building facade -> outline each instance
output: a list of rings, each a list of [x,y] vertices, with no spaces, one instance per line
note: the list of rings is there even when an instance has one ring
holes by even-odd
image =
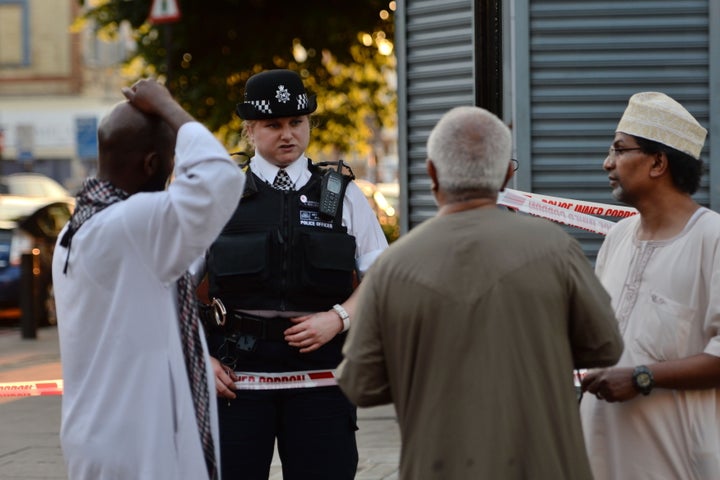
[[[2,138],[0,149],[0,174],[27,171],[40,172],[56,179],[72,190],[78,186],[80,181],[94,166],[97,154],[96,127],[99,120],[119,100],[121,76],[116,66],[124,55],[122,42],[116,41],[110,43],[99,41],[91,30],[74,22],[81,9],[77,0],[0,0],[0,134]]]

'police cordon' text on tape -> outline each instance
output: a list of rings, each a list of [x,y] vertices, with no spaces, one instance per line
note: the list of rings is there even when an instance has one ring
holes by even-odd
[[[620,217],[626,217],[638,213],[634,208],[573,200],[534,194],[510,189],[506,189],[499,193],[497,203],[517,210],[521,212],[545,218],[554,221],[604,235],[605,236],[616,223],[584,212],[592,212],[597,215]]]
[[[601,203],[578,200],[564,198],[538,194],[509,189],[504,190],[518,194],[567,209],[582,213],[593,215],[615,217],[623,218],[635,215],[639,212],[633,207],[617,205],[612,205]]]
[[[301,371],[276,373],[254,372],[234,372],[238,379],[235,383],[237,390],[274,390],[283,389],[320,387],[337,385],[336,379],[333,371],[327,370],[318,370],[314,371]]]

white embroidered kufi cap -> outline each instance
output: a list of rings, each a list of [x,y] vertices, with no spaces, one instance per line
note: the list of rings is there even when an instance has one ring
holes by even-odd
[[[708,131],[679,103],[665,94],[656,92],[641,92],[633,95],[630,99],[627,107],[617,127],[616,131],[655,141],[690,155],[698,160]]]

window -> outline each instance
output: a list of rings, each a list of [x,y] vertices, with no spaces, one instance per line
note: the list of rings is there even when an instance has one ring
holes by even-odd
[[[28,0],[0,0],[0,68],[5,67],[28,66],[30,62],[29,27],[29,17]]]

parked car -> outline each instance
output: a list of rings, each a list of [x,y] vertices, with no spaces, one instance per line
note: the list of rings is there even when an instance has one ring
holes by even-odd
[[[383,231],[389,244],[399,237],[400,232],[399,217],[398,219],[396,208],[391,204],[380,190],[377,185],[369,181],[362,179],[355,179],[354,181],[365,195],[369,202],[373,210],[376,214]]]
[[[396,212],[399,210],[399,185],[396,181],[391,183],[377,183],[376,185],[378,189],[388,201],[392,205]]]
[[[19,318],[21,313],[20,309],[22,277],[21,260],[23,254],[31,254],[33,259],[33,282],[32,303],[37,307],[35,312],[38,325],[52,325],[56,323],[55,307],[51,273],[52,255],[56,239],[61,229],[69,219],[74,208],[74,199],[61,191],[55,191],[49,196],[8,194],[6,187],[13,184],[14,179],[10,182],[5,181],[14,175],[0,178],[0,183],[3,187],[0,191],[0,318]]]
[[[15,173],[0,177],[0,194],[5,194],[53,199],[57,198],[65,200],[70,197],[70,193],[59,183],[55,180],[49,177],[39,173],[29,172],[31,173]]]

